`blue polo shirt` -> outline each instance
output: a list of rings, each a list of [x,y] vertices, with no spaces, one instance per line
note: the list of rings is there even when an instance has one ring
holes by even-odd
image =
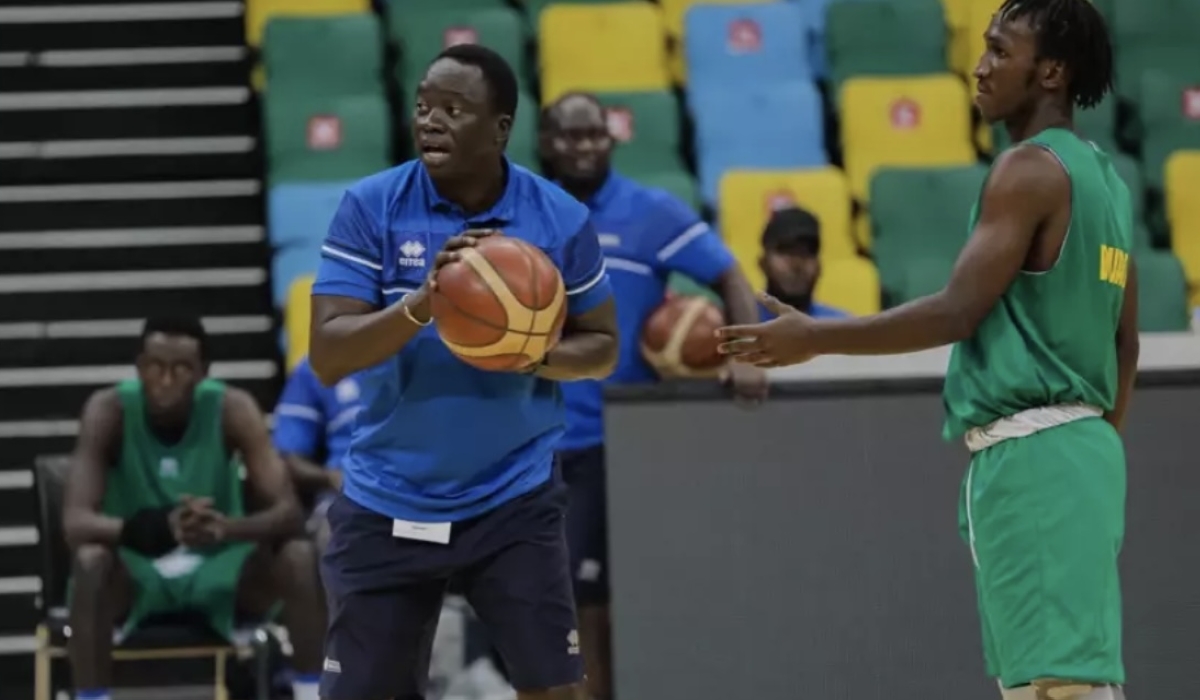
[[[715,231],[681,201],[665,191],[646,187],[613,172],[587,204],[598,232],[615,298],[620,335],[620,358],[617,368],[607,381],[626,384],[657,381],[658,374],[643,358],[640,347],[643,325],[664,300],[669,274],[679,272],[703,284],[712,283],[737,262]],[[587,380],[564,383],[563,389],[568,415],[568,429],[559,445],[564,450],[582,449],[603,443],[603,390],[601,381]]]
[[[361,409],[361,387],[356,377],[347,377],[332,387],[324,387],[316,377],[306,357],[296,367],[289,376],[274,412],[273,443],[281,454],[294,454],[312,460],[322,460],[331,468],[340,468],[349,449],[356,415]]]
[[[565,414],[557,383],[518,373],[488,372],[471,367],[452,355],[432,325],[423,329],[396,355],[356,374],[362,389],[362,411],[358,414],[344,466],[344,494],[360,505],[393,518],[421,522],[453,522],[482,514],[547,482],[552,474],[552,453],[564,430]],[[503,195],[489,211],[470,216],[438,194],[421,162],[412,161],[357,182],[345,194],[322,248],[323,257],[312,294],[352,297],[381,309],[421,286],[446,240],[470,228],[495,228],[540,247],[561,270],[567,291],[568,315],[575,316],[596,308],[612,295],[597,236],[586,207],[553,184],[506,160],[507,183]]]

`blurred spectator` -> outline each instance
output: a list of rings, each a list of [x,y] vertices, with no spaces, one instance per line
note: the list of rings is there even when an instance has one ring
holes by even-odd
[[[813,294],[821,273],[820,250],[820,223],[813,214],[803,208],[789,207],[775,211],[766,225],[762,238],[762,254],[759,265],[767,281],[766,288],[767,293],[811,316],[831,318],[849,316],[845,311],[814,302]],[[774,316],[764,308],[759,309],[764,320]]]

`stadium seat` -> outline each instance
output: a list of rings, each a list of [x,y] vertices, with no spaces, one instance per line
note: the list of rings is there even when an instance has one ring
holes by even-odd
[[[282,308],[287,299],[288,289],[295,280],[306,275],[315,275],[321,259],[321,243],[300,243],[275,249],[272,259],[271,266],[272,297],[277,308]]]
[[[892,295],[913,294],[915,281],[909,279],[907,271],[913,261],[924,260],[954,261],[969,236],[970,211],[981,190],[987,175],[987,167],[978,164],[963,167],[884,169],[876,175],[871,184],[872,249],[879,269],[883,287]]]
[[[1094,108],[1087,110],[1076,108],[1074,114],[1076,131],[1094,142],[1110,155],[1117,155],[1120,149],[1117,143],[1117,98],[1111,93]],[[998,153],[1010,145],[1010,140],[1003,124],[999,123],[991,127],[992,143],[991,152]]]
[[[538,125],[540,109],[536,99],[530,93],[523,91],[519,95],[517,112],[515,117],[506,151],[508,158],[512,161],[535,172],[540,172],[540,163],[537,152],[538,144]]]
[[[524,8],[524,13],[530,22],[530,28],[536,31],[540,20],[540,16],[546,7],[555,4],[610,4],[616,0],[515,0],[515,4]],[[394,2],[403,2],[406,0],[391,0]],[[464,0],[462,1],[471,2],[480,0]],[[499,0],[502,4],[504,0]]]
[[[811,211],[821,224],[822,258],[827,260],[857,256],[851,232],[852,204],[846,179],[841,170],[833,167],[823,167],[800,170],[731,170],[722,177],[719,186],[719,228],[726,242],[747,271],[753,285],[761,286],[762,280],[755,264],[760,253],[762,232],[773,211],[790,206],[799,206]]]
[[[1200,150],[1177,152],[1170,157],[1166,166],[1165,189],[1167,217],[1170,227],[1172,248],[1182,264],[1195,295],[1193,305],[1200,307],[1200,195]],[[1139,281],[1145,277],[1139,274]]]
[[[306,246],[320,245],[327,235],[329,226],[347,189],[355,181],[349,180],[340,182],[306,182],[281,184],[270,188],[267,197],[268,238],[272,247]]]
[[[307,353],[309,344],[311,317],[311,291],[314,280],[313,275],[302,275],[291,282],[287,289],[285,303],[283,308],[284,322],[286,367],[289,372],[295,368]]]
[[[1144,249],[1137,252],[1135,256],[1138,272],[1138,325],[1141,332],[1183,332],[1189,330],[1191,322],[1188,299],[1188,282],[1179,260],[1168,251]]]
[[[913,258],[905,260],[903,266],[899,271],[898,284],[888,291],[888,305],[894,306],[935,293],[944,288],[950,277],[955,263],[955,258],[935,256],[928,258]]]
[[[692,109],[695,116],[695,142],[702,195],[706,203],[715,206],[720,178],[730,169],[792,169],[827,165],[828,161],[824,148],[823,107],[820,94],[812,82],[795,82],[790,84],[727,87],[709,92],[692,94]]]
[[[1116,47],[1115,60],[1117,93],[1124,99],[1137,102],[1141,88],[1141,78],[1146,72],[1158,70],[1175,71],[1181,70],[1195,72],[1200,63],[1200,4],[1192,0],[1112,0],[1112,30]]]
[[[697,183],[687,171],[682,169],[678,170],[636,174],[631,177],[645,186],[663,189],[698,211],[701,209],[702,203]]]
[[[662,15],[657,5],[645,2],[618,2],[609,4],[551,4],[542,11],[539,19],[540,71],[543,104],[549,104],[567,91],[617,92],[670,89],[670,82]]]
[[[274,89],[324,94],[344,94],[381,93],[383,86],[383,53],[382,32],[376,18],[368,13],[327,17],[275,16],[266,24],[262,49],[262,59],[269,85]]]
[[[1135,225],[1143,224],[1146,213],[1145,208],[1146,197],[1139,163],[1131,157],[1124,154],[1110,152],[1110,157],[1117,172],[1130,190]],[[1139,244],[1149,242],[1138,240]],[[1145,232],[1144,226],[1140,231]]]
[[[829,62],[830,79],[834,90],[850,77],[937,74],[947,71],[946,28],[939,0],[908,0],[902,3],[891,0],[838,0],[829,5],[826,17],[825,43]]]
[[[974,44],[970,38],[972,5],[977,4],[980,0],[942,0],[942,4],[947,32],[947,49],[946,58],[951,71],[966,77],[974,68],[978,57],[971,54]]]
[[[325,97],[319,94],[305,95],[272,90],[265,95],[264,118],[267,176],[271,184],[293,181],[335,181],[358,178],[386,168],[390,165],[390,115],[388,106],[382,94],[369,94]]]
[[[844,158],[853,196],[866,202],[872,175],[878,167],[894,166],[898,167],[968,165],[976,161],[971,135],[969,102],[963,83],[953,74],[905,78],[852,78],[843,85],[840,108]]]
[[[669,42],[669,60],[671,76],[678,85],[686,84],[687,69],[684,48],[684,23],[687,11],[693,6],[701,4],[718,4],[722,5],[755,4],[776,0],[660,0],[660,4],[664,15],[664,22]]]
[[[389,33],[399,46],[400,58],[397,62],[397,77],[402,87],[402,94],[411,96],[430,62],[446,47],[462,43],[478,43],[493,49],[507,60],[517,74],[519,84],[528,83],[528,73],[525,58],[525,27],[519,14],[511,8],[500,6],[485,8],[459,7],[452,4],[443,6],[439,2],[410,4],[402,2],[394,2],[389,6],[388,19]]]
[[[324,16],[371,12],[371,0],[247,0],[244,14],[246,44],[256,48],[261,42],[264,29],[269,19],[276,16],[292,15],[311,16]]]
[[[597,97],[606,109],[609,129],[617,144],[613,157],[613,165],[626,175],[678,170],[684,167],[681,156],[680,114],[678,103],[673,93],[666,91],[621,93],[598,93]]]
[[[1164,179],[1164,166],[1173,151],[1200,148],[1200,61],[1180,72],[1151,71],[1142,75],[1139,105],[1139,112],[1144,131],[1142,146],[1142,165],[1145,184],[1152,191],[1161,193]]]
[[[807,16],[797,3],[775,2],[767,4],[715,5],[702,4],[692,7],[686,15],[684,39],[688,73],[688,93],[707,92],[730,86],[769,85],[814,80],[813,70],[809,63]]]
[[[857,257],[848,257],[822,261],[822,271],[814,292],[814,298],[817,302],[828,305],[858,316],[873,314],[879,312],[881,305],[881,293],[878,273],[874,265],[868,260]]]

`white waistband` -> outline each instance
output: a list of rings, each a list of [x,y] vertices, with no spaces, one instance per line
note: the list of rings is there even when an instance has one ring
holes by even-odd
[[[970,452],[975,453],[995,445],[1005,440],[1028,436],[1043,430],[1086,418],[1103,416],[1103,410],[1095,406],[1084,404],[1062,404],[1028,409],[1007,417],[999,419],[988,425],[974,428],[968,431],[965,436],[966,445]]]

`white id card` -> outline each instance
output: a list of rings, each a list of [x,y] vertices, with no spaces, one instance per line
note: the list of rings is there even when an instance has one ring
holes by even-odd
[[[451,528],[452,523],[433,523],[398,520],[393,520],[393,537],[405,539],[429,542],[439,544],[448,544],[450,540]]]

